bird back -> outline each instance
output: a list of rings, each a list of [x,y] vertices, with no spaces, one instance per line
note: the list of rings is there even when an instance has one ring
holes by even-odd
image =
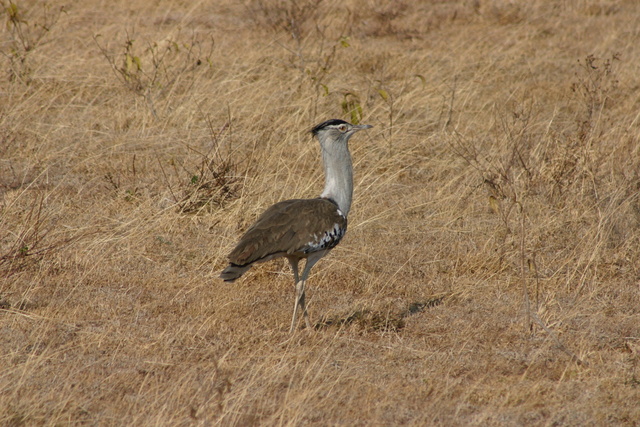
[[[328,199],[317,198],[315,199],[296,199],[279,202],[267,209],[246,232],[229,256],[229,261],[238,266],[242,266],[260,261],[266,258],[272,259],[276,255],[296,255],[302,258],[310,253],[321,250],[329,250],[336,246],[344,235],[347,227],[347,219],[340,211],[335,203]]]

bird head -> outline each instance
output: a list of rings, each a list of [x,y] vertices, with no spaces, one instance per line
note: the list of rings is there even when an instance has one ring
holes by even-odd
[[[354,125],[339,119],[331,119],[319,124],[312,129],[311,133],[322,141],[342,141],[347,142],[350,137],[355,133],[360,130],[372,128],[372,125]]]

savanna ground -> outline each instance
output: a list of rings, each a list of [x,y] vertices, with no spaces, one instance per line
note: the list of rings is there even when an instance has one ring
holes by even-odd
[[[53,3],[2,0],[0,113],[0,425],[470,425],[640,425],[640,25],[640,1],[354,1],[96,1]],[[319,195],[323,180],[318,146],[307,130],[330,117],[375,125],[350,141],[355,167],[355,198],[346,239],[315,267],[307,286],[314,329],[287,334],[293,303],[293,283],[284,260],[259,265],[232,285],[216,279],[237,238],[265,207],[281,199]]]

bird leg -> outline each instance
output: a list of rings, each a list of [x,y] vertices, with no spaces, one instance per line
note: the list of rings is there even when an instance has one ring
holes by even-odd
[[[298,268],[299,258],[295,257],[287,257],[292,269],[294,277],[294,281],[296,290],[296,295],[293,316],[290,331],[291,334],[295,330],[295,326],[297,315],[298,306],[300,305],[300,300],[298,288],[299,284],[299,272]],[[302,303],[302,307],[304,307],[304,297],[303,295]]]
[[[302,310],[303,315],[307,329],[312,329],[305,303],[305,280],[299,280],[296,285],[296,296],[292,321],[290,332],[291,333],[295,330],[295,326],[296,322],[298,307]]]
[[[302,281],[302,290],[300,298],[300,303],[303,313],[303,315],[307,329],[310,330],[312,329],[305,303],[305,287],[306,281]]]
[[[320,251],[312,254],[308,257],[302,275],[298,281],[297,268],[294,268],[294,262],[289,258],[291,264],[294,271],[294,276],[296,280],[296,296],[293,317],[290,332],[291,334],[295,329],[296,320],[297,316],[298,308],[302,310],[307,328],[311,330],[312,326],[307,311],[305,301],[305,284],[312,267],[325,255],[326,251]],[[295,260],[295,265],[297,266],[297,260]]]
[[[290,333],[294,333],[297,317],[298,307],[301,307],[305,315],[304,314],[305,319],[307,318],[305,305],[304,298],[304,285],[305,285],[304,281],[298,281],[296,284],[296,294],[292,321],[290,329]]]
[[[287,258],[289,262],[293,272],[294,276],[294,280],[296,284],[299,280],[299,273],[298,268],[299,258],[292,256],[287,256]]]

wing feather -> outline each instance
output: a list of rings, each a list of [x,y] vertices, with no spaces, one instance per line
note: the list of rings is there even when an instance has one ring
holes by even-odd
[[[333,248],[341,239],[347,229],[347,220],[334,203],[327,199],[297,199],[280,202],[268,208],[244,234],[235,248],[229,256],[229,261],[233,264],[239,266],[247,265],[278,254],[298,254],[303,256],[316,250],[325,250]]]

